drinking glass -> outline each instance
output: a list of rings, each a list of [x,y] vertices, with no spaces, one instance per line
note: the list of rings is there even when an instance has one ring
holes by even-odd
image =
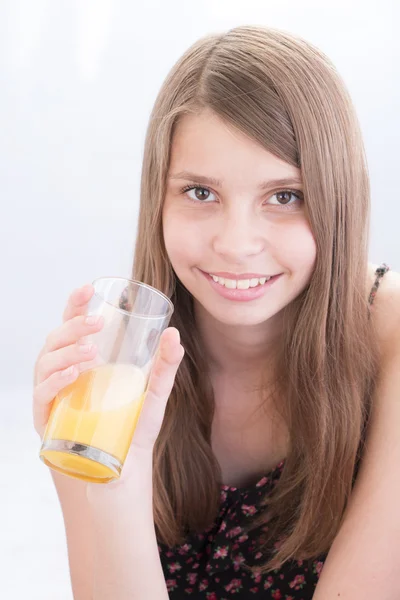
[[[168,325],[174,309],[172,302],[158,290],[141,282],[119,277],[102,277],[93,281],[95,292],[88,304],[86,315],[103,315],[104,325],[100,332],[84,337],[86,343],[93,343],[98,347],[95,359],[80,364],[80,373],[77,379],[58,393],[54,400],[39,455],[41,460],[49,467],[70,476],[92,482],[106,483],[119,478],[131,443],[146,393],[150,374],[162,332]]]

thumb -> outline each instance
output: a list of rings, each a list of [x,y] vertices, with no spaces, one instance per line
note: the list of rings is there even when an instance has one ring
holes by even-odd
[[[159,346],[150,375],[147,391],[141,412],[132,441],[131,451],[135,452],[135,449],[148,450],[152,452],[155,443],[160,431],[162,424],[168,399],[174,384],[176,374],[184,355],[184,349],[180,342],[180,335],[176,328],[170,327],[163,332],[160,338]]]

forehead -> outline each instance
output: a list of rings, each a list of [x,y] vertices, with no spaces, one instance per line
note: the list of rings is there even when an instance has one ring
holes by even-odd
[[[265,179],[269,172],[275,177],[301,176],[300,169],[285,162],[267,150],[254,140],[247,136],[238,129],[223,120],[210,110],[206,109],[202,113],[182,116],[178,122],[172,140],[170,162],[170,173],[184,170],[197,172],[202,171],[204,175],[211,175],[223,179],[227,176],[250,176]]]

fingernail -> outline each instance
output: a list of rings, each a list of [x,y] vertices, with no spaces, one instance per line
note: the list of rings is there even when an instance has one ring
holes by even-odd
[[[87,317],[86,316],[85,322],[86,324],[91,325],[96,325],[100,320],[101,316],[97,315],[92,315]]]
[[[64,377],[72,376],[74,373],[74,365],[73,365],[62,371],[61,372],[61,376]]]
[[[83,353],[89,353],[91,350],[93,346],[93,344],[79,344],[79,351]]]

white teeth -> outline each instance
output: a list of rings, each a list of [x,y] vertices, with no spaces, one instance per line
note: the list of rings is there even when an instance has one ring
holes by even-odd
[[[237,288],[240,289],[248,289],[250,286],[250,282],[247,278],[247,280],[238,280],[237,283]]]
[[[247,289],[256,287],[259,285],[263,285],[272,277],[267,277],[257,278],[238,280],[234,280],[222,278],[212,274],[210,274],[214,282],[218,283],[224,286],[229,289]]]
[[[235,280],[225,279],[224,284],[226,288],[231,289],[236,289],[237,287],[237,280]]]

